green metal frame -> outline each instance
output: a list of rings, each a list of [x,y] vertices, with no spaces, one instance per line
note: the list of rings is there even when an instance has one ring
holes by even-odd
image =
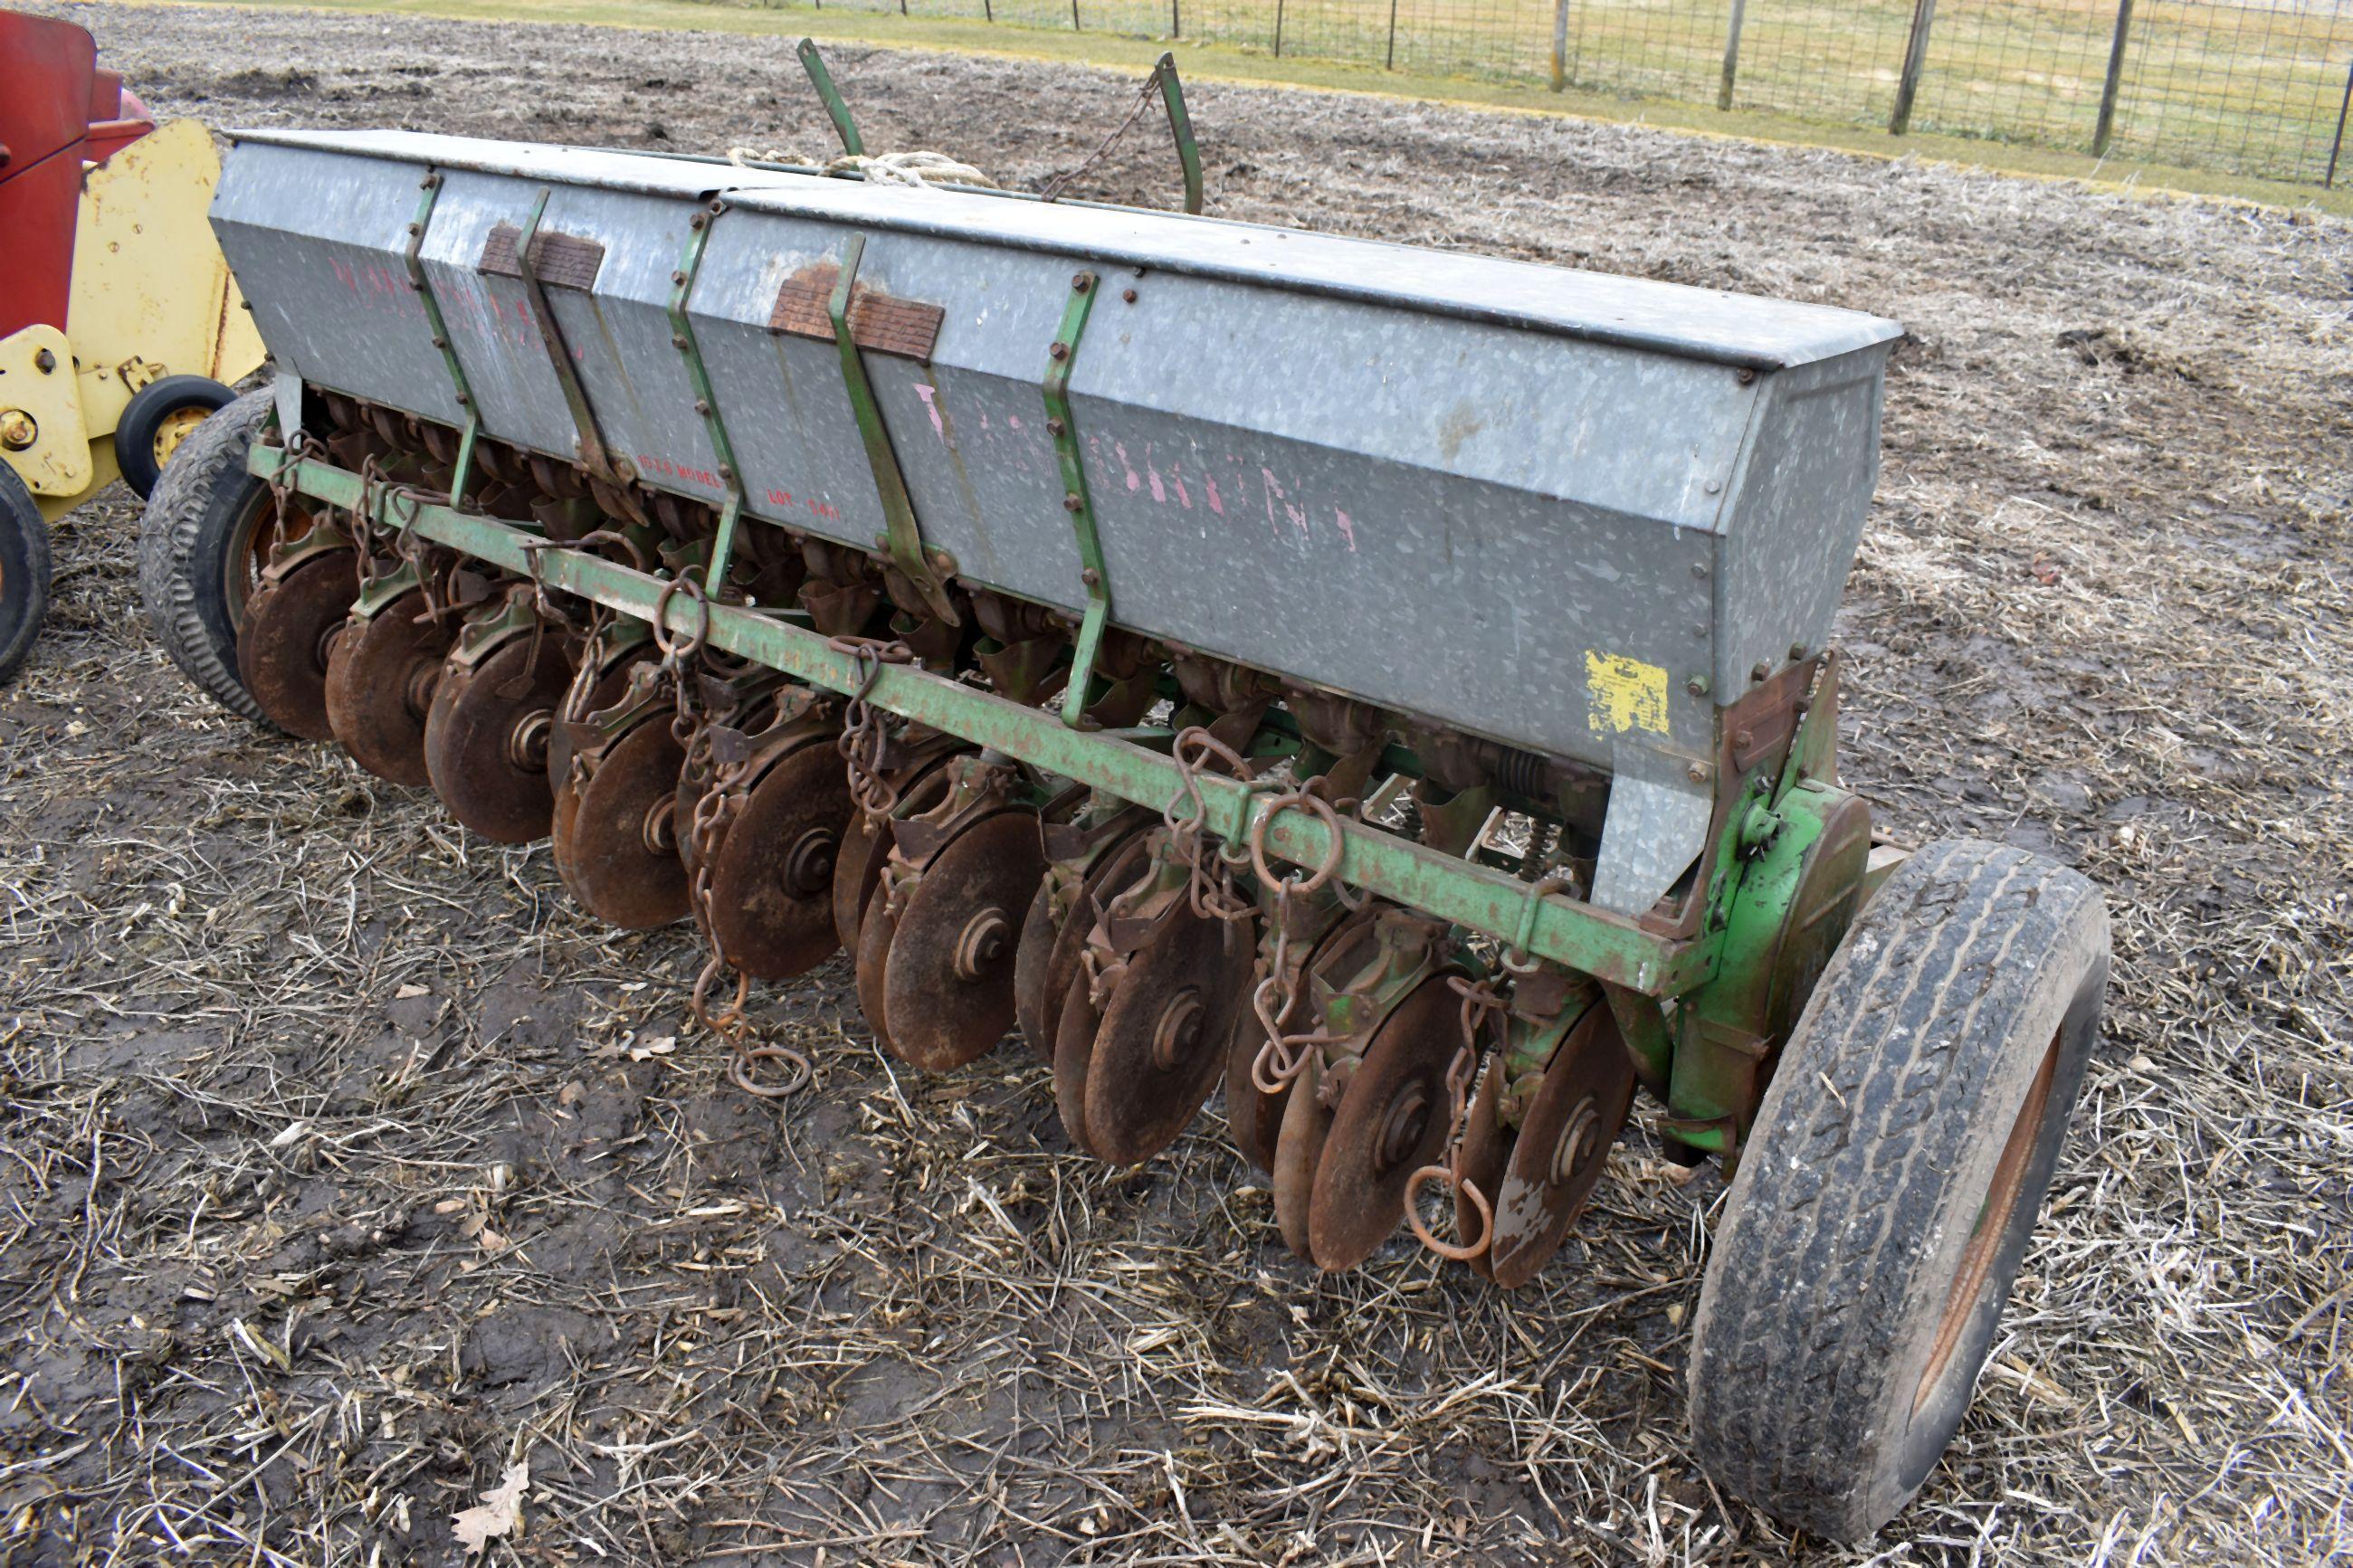
[[[818,48],[812,38],[804,37],[797,44],[797,53],[837,131],[849,155],[864,156],[865,149],[861,136]]]
[[[1061,708],[1063,723],[1076,728],[1090,700],[1093,670],[1112,608],[1107,576],[1068,392],[1079,346],[1098,288],[1098,275],[1083,270],[1073,278],[1070,300],[1050,351],[1042,393],[1065,493],[1063,504],[1070,514],[1081,557],[1081,580],[1088,600],[1075,642],[1072,665]]]
[[[817,632],[769,611],[710,605],[709,646],[768,665],[797,679],[846,694],[860,692],[883,710],[995,749],[1055,774],[1158,810],[1186,792],[1186,777],[1170,757],[1119,734],[1071,730],[1053,715],[910,665],[863,666]],[[1706,984],[1712,973],[1713,944],[1658,934],[1631,921],[1556,894],[1540,894],[1510,874],[1474,865],[1361,823],[1341,820],[1337,874],[1347,882],[1443,920],[1493,935],[1522,932],[1525,952],[1649,996],[1681,995]],[[1271,811],[1268,791],[1205,772],[1192,780],[1206,802],[1208,828],[1230,843],[1246,843],[1261,826],[1269,852],[1295,866],[1318,867],[1331,851],[1330,829],[1305,810]],[[535,552],[543,583],[650,623],[664,595],[665,580],[580,550],[544,547]],[[532,531],[497,520],[427,503],[414,519],[416,532],[518,575],[529,575]],[[355,509],[364,499],[358,474],[319,460],[304,460],[285,466],[281,480],[331,508]],[[672,630],[691,633],[702,609],[674,598],[666,610]],[[279,474],[281,450],[257,443],[248,458],[251,472]]]
[[[515,242],[515,261],[529,306],[575,429],[578,456],[594,474],[625,482],[634,475],[616,466],[597,427],[583,383],[554,316],[553,308],[531,256],[553,190],[543,186]]]
[[[845,386],[875,481],[888,531],[877,541],[935,616],[953,626],[962,623],[943,585],[941,576],[954,572],[952,561],[935,564],[926,552],[908,490],[848,317],[866,243],[864,233],[852,233],[848,239],[828,310],[839,354]]]
[[[462,509],[471,470],[480,423],[468,381],[421,258],[422,247],[444,179],[439,169],[429,170],[421,182],[423,194],[416,218],[410,225],[406,261],[412,290],[417,295],[429,324],[433,344],[440,351],[464,418],[449,492],[452,504]]]
[[[717,405],[716,395],[692,326],[688,307],[715,220],[725,209],[725,202],[714,199],[691,220],[691,235],[673,278],[668,310],[674,344],[683,355],[698,414],[702,417],[725,494],[709,557],[702,568],[702,585],[714,595],[723,585],[745,497],[733,447]]]
[[[1185,190],[1185,212],[1198,216],[1203,211],[1204,191],[1201,160],[1187,107],[1173,52],[1166,52],[1157,61],[1154,73],[1161,92],[1182,168]]]

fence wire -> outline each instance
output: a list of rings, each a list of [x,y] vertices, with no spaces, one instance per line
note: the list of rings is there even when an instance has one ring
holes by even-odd
[[[1999,141],[2026,142],[2250,175],[2327,184],[2353,179],[2346,110],[2353,104],[2353,0],[816,0],[816,7],[970,19],[993,24],[1214,42],[1256,52],[1701,103]]]

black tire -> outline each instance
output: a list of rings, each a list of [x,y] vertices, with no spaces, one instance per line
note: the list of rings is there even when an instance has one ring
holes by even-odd
[[[125,406],[117,422],[114,438],[116,461],[125,482],[143,500],[151,498],[170,454],[159,450],[167,422],[174,416],[194,409],[207,415],[230,404],[237,395],[230,388],[207,377],[193,374],[165,375],[138,391]]]
[[[0,683],[11,679],[28,658],[47,611],[52,578],[49,531],[34,497],[14,468],[0,463]]]
[[[1901,865],[1857,919],[1813,994],[1764,1098],[1715,1240],[1693,1329],[1690,1410],[1698,1458],[1715,1480],[1788,1523],[1844,1542],[1867,1540],[1918,1491],[1958,1426],[2034,1226],[2096,1033],[2110,957],[2108,920],[2100,892],[2081,875],[2010,847],[1959,839],[1933,844]]]
[[[237,675],[237,632],[256,559],[256,530],[275,521],[269,487],[246,470],[247,451],[270,414],[271,395],[266,389],[242,395],[211,416],[182,445],[145,508],[141,527],[139,573],[141,596],[157,639],[186,677],[230,712],[264,723],[266,717]]]

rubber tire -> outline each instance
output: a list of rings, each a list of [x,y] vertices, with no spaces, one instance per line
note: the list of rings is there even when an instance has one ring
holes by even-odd
[[[28,658],[47,612],[52,579],[52,562],[48,530],[37,501],[16,470],[0,463],[0,683],[11,679]]]
[[[192,682],[232,713],[266,725],[264,713],[240,679],[227,581],[239,516],[265,485],[245,469],[248,448],[271,413],[271,393],[263,388],[237,398],[208,418],[183,443],[148,503],[142,520],[138,567],[141,596],[154,634],[174,662]]]
[[[1868,1540],[1919,1490],[1957,1428],[2033,1229],[2097,1031],[2110,952],[2108,919],[2100,892],[2081,875],[2012,848],[1967,839],[1933,843],[1899,867],[1862,912],[1827,966],[1765,1095],[1714,1243],[1692,1331],[1690,1414],[1698,1458],[1715,1481],[1789,1524],[1845,1543]],[[1964,1252],[2005,1143],[2055,1038],[2056,1057],[2047,1107],[1991,1265],[1938,1382],[1912,1407]]]
[[[154,456],[154,440],[164,422],[174,414],[194,406],[215,412],[235,401],[236,394],[227,386],[208,377],[191,374],[164,376],[135,393],[118,418],[114,437],[116,461],[125,483],[144,500],[151,497],[163,471]]]

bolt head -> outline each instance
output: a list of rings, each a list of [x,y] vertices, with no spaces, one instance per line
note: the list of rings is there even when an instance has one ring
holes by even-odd
[[[1131,304],[1136,302],[1138,296],[1137,290],[1132,288],[1123,289],[1122,298],[1124,302]]]
[[[1082,570],[1081,577],[1082,584],[1090,589],[1098,586],[1101,582],[1101,574],[1092,566]]]
[[[674,270],[670,275],[670,280],[674,285],[685,283],[687,279],[685,272],[681,270]]]
[[[1063,504],[1066,510],[1074,514],[1080,511],[1084,504],[1082,499],[1077,493],[1067,493],[1064,499]]]
[[[1064,434],[1067,427],[1065,422],[1058,417],[1049,417],[1046,426],[1050,435],[1058,437]]]
[[[1770,678],[1771,668],[1768,661],[1759,660],[1752,668],[1750,673],[1752,681],[1761,682]]]
[[[691,230],[699,231],[704,227],[707,222],[707,214],[698,213],[689,219]]]
[[[37,351],[34,358],[35,368],[44,374],[51,374],[55,369],[57,362],[53,352],[45,347]]]
[[[1050,357],[1058,362],[1068,359],[1070,351],[1068,345],[1058,341],[1050,347]]]
[[[1709,681],[1704,676],[1694,676],[1686,680],[1686,691],[1694,697],[1704,697],[1709,689]]]
[[[38,425],[29,413],[21,409],[9,409],[0,412],[0,446],[11,450],[21,451],[30,448],[38,438]]]
[[[406,232],[412,237],[419,235],[424,231],[422,224],[416,222],[411,222],[406,226]]]
[[[1707,782],[1709,774],[1705,764],[1692,763],[1687,770],[1687,777],[1693,784],[1704,784]]]
[[[1074,291],[1082,294],[1089,291],[1094,280],[1092,274],[1082,272],[1073,276],[1072,286]]]
[[[454,394],[455,401],[461,405],[468,405],[470,402],[470,395],[461,391]]]
[[[1801,662],[1808,658],[1809,652],[1807,646],[1801,643],[1794,643],[1790,647],[1788,657],[1792,662]]]
[[[433,345],[438,350],[445,350],[449,346],[448,338],[436,334],[432,339]]]
[[[698,399],[695,404],[695,410],[699,416],[707,417],[710,414],[712,406],[708,400]]]

